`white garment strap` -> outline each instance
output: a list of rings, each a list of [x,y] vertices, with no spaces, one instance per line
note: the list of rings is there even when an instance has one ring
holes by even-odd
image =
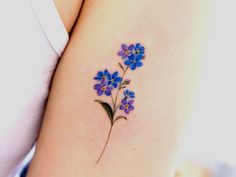
[[[54,0],[30,0],[31,2],[32,7],[43,30],[46,36],[53,48],[60,58],[66,46],[69,39],[69,37],[64,25],[58,12],[54,2],[52,1]]]

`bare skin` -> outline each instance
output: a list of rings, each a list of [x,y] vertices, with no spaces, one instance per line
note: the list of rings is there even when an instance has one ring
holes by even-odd
[[[175,171],[175,161],[181,139],[181,135],[189,113],[191,109],[191,104],[197,83],[198,69],[201,64],[201,54],[203,47],[206,13],[209,9],[208,4],[202,0],[186,0],[178,1],[172,0],[168,1],[164,0],[132,0],[128,2],[123,0],[89,0],[84,3],[81,14],[77,22],[68,46],[60,62],[55,74],[39,138],[37,149],[29,172],[28,177],[129,177],[162,177],[173,176]],[[94,84],[93,78],[99,70],[106,68],[110,70],[117,70],[119,61],[123,62],[116,54],[120,48],[120,44],[140,42],[146,47],[146,57],[143,67],[134,72],[129,71],[129,76],[132,81],[132,88],[137,94],[135,101],[135,111],[129,114],[128,121],[122,120],[117,122],[112,132],[108,146],[99,164],[95,166],[96,161],[105,143],[110,127],[104,111],[94,100],[97,96],[93,88]]]
[[[56,6],[63,22],[66,29],[68,33],[70,33],[76,21],[80,11],[80,9],[82,5],[83,0],[69,0],[71,1],[65,0],[54,0]]]

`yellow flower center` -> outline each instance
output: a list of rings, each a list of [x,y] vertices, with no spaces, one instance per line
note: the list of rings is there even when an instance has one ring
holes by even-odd
[[[102,90],[105,91],[106,90],[106,86],[102,87]]]
[[[126,49],[125,54],[129,54],[129,50],[127,50]]]
[[[127,105],[126,103],[125,108],[128,109],[129,107],[128,103]]]

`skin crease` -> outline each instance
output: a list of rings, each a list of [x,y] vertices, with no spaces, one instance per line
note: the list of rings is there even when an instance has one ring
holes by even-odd
[[[54,0],[54,2],[60,15],[66,29],[68,33],[70,33],[75,23],[77,18],[80,11],[80,10],[82,3],[83,0],[69,0],[71,1],[65,0]]]
[[[128,177],[166,177],[174,175],[176,158],[186,120],[191,110],[191,105],[197,84],[197,79],[202,61],[201,56],[204,46],[207,16],[210,10],[210,1],[196,0],[183,0],[179,1],[171,0],[132,0],[128,2],[123,0],[87,0],[84,4],[81,14],[74,30],[69,44],[62,58],[55,74],[39,138],[37,149],[29,172],[28,177]],[[96,161],[104,145],[109,129],[109,121],[105,112],[94,100],[98,98],[92,86],[96,83],[93,79],[97,71],[106,69],[114,71],[119,69],[117,63],[122,61],[117,54],[122,43],[133,43],[139,42],[146,47],[146,58],[143,66],[134,71],[129,71],[127,75],[132,82],[129,88],[135,91],[136,95],[135,102],[135,110],[128,115],[128,122],[122,120],[115,125],[107,148],[99,164],[95,166]],[[101,99],[107,99],[104,95]]]

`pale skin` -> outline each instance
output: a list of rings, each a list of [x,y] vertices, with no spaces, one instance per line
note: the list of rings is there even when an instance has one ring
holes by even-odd
[[[205,0],[184,0],[178,1],[172,0],[168,1],[164,0],[132,0],[128,1],[120,0],[89,0],[84,2],[81,13],[77,21],[68,46],[60,62],[55,74],[39,138],[36,152],[29,172],[28,177],[142,177],[164,177],[173,176],[175,172],[175,163],[180,145],[182,133],[191,108],[192,99],[194,95],[197,84],[198,69],[201,64],[202,43],[204,39],[204,25],[209,7]],[[146,47],[146,56],[143,67],[134,72],[129,71],[129,77],[132,81],[132,90],[136,92],[135,105],[135,110],[130,113],[127,121],[119,120],[113,128],[109,143],[99,164],[94,165],[105,143],[110,126],[104,110],[94,101],[97,97],[96,93],[93,88],[94,82],[93,78],[99,70],[108,69],[113,71],[118,70],[118,62],[123,61],[116,55],[122,43],[134,43],[141,42]],[[73,23],[65,23],[64,23],[69,32]],[[61,12],[63,17],[63,9]]]
[[[69,0],[71,1],[65,0],[54,0],[56,6],[61,18],[68,33],[71,33],[73,26],[74,26],[80,12],[83,2],[83,0]]]

